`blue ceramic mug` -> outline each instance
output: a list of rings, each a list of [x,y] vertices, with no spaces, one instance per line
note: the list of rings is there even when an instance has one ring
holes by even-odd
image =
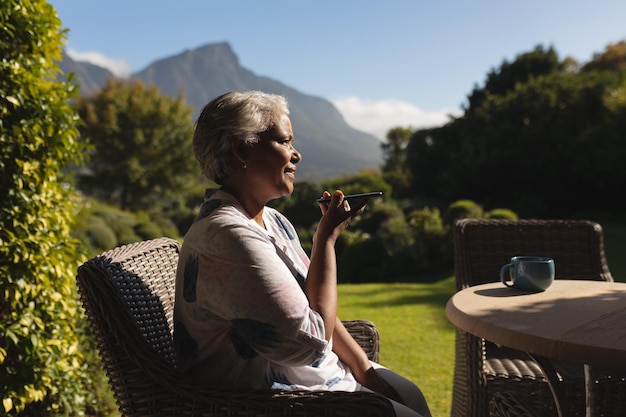
[[[553,258],[533,256],[513,256],[509,264],[503,266],[500,271],[500,278],[502,282],[506,286],[528,291],[543,291],[550,287],[555,277],[555,266]]]

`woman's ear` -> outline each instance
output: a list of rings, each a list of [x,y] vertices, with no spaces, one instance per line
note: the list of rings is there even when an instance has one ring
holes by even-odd
[[[247,155],[247,147],[243,140],[235,139],[232,143],[232,150],[233,154],[237,160],[238,160],[243,164],[241,165],[246,165]]]

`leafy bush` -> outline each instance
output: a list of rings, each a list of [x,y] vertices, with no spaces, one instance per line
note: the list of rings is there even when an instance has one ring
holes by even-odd
[[[90,198],[83,198],[81,210],[78,216],[72,232],[75,236],[84,242],[91,249],[90,254],[96,254],[111,249],[119,245],[166,236],[175,239],[179,238],[178,228],[174,224],[164,213],[133,212],[125,211]]]
[[[502,208],[496,208],[485,213],[484,217],[490,219],[499,219],[514,220],[518,220],[518,215],[513,210]]]
[[[143,237],[141,238],[147,239],[152,238],[148,236],[158,237],[153,234],[157,229],[160,236],[166,236],[174,238],[184,235],[186,229],[180,232],[174,221],[156,212],[151,218],[150,223],[154,230],[150,231],[149,229],[145,233],[139,228],[138,233]]]
[[[77,115],[67,103],[77,88],[67,80],[56,81],[59,72],[56,62],[61,59],[61,46],[64,36],[55,10],[43,0],[5,0],[0,10],[0,170],[0,292],[0,391],[2,415],[11,416],[72,416],[83,415],[88,402],[97,402],[88,388],[92,383],[89,360],[81,351],[85,321],[80,309],[74,283],[76,269],[86,256],[85,249],[69,235],[77,204],[71,189],[67,167],[73,164],[81,164],[84,147],[78,142]]]
[[[271,201],[269,205],[275,208],[286,216],[295,225],[305,228],[309,228],[318,222],[321,216],[319,205],[316,201],[321,195],[324,189],[323,186],[315,182],[305,181],[297,183],[292,194],[286,197]]]
[[[345,248],[341,253],[338,264],[338,281],[341,283],[383,282],[385,282],[383,268],[387,255],[380,239],[368,239],[353,243]]]
[[[421,210],[415,210],[409,214],[409,224],[413,227],[414,239],[413,251],[417,269],[422,270],[427,270],[448,265],[452,260],[452,243],[449,232],[450,227],[445,226],[438,209],[433,209],[425,208]]]
[[[448,235],[448,229],[444,226],[438,209],[430,209],[414,210],[406,216],[394,201],[373,202],[371,207],[344,233],[337,246],[340,282],[392,282],[404,277],[413,277],[415,273],[445,266],[451,262],[451,242]]]
[[[330,180],[323,184],[324,188],[325,189],[332,193],[335,189],[340,189],[346,194],[350,194],[361,193],[371,191],[383,191],[383,198],[390,198],[392,194],[392,186],[384,180],[380,172],[368,170],[363,170],[357,174],[334,179]]]
[[[141,237],[135,232],[135,227],[137,224],[137,220],[134,213],[118,209],[118,208],[103,203],[99,203],[95,206],[94,215],[99,216],[106,222],[116,235],[119,244],[127,244],[140,241]]]
[[[382,201],[375,199],[370,201],[364,213],[357,220],[354,225],[359,229],[371,235],[375,235],[378,234],[381,228],[385,228],[388,223],[394,219],[404,219],[404,214],[399,206],[395,202],[386,200]]]
[[[482,207],[473,201],[469,200],[457,200],[449,205],[447,209],[444,214],[443,219],[444,224],[449,225],[453,225],[455,221],[460,219],[467,218],[483,218],[483,211]]]
[[[90,218],[89,219],[87,225],[89,236],[89,241],[98,252],[104,251],[116,247],[118,243],[117,237],[113,231],[101,217],[95,216]]]
[[[171,200],[167,200],[167,204],[162,202],[161,207],[153,206],[153,211],[157,212],[150,216],[161,225],[167,236],[184,236],[195,220],[204,199],[205,192],[207,188],[214,188],[218,186],[214,183],[207,180],[196,184],[190,184],[184,191],[179,198]],[[158,221],[162,218],[166,222],[171,224],[166,227]],[[172,225],[176,230],[171,229]]]

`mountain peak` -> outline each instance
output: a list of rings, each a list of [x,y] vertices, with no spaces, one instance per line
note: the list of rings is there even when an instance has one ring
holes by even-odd
[[[207,44],[194,49],[186,50],[177,55],[157,60],[138,73],[133,74],[131,78],[140,80],[146,85],[156,85],[162,94],[175,97],[184,91],[186,101],[194,110],[194,116],[198,115],[204,105],[212,99],[228,91],[258,90],[286,96],[290,107],[290,114],[295,134],[298,139],[298,149],[304,156],[298,171],[300,179],[321,179],[353,174],[364,168],[371,168],[380,166],[382,159],[380,143],[375,136],[353,129],[348,125],[332,103],[324,99],[306,95],[278,81],[265,77],[256,75],[239,64],[239,59],[227,41]],[[88,79],[87,75],[79,77],[82,89],[83,80]]]
[[[239,63],[239,59],[228,42],[219,42],[217,43],[209,43],[194,49],[195,52],[205,55],[210,56],[227,57],[234,62]]]
[[[239,59],[228,42],[220,42],[218,43],[211,43],[192,49],[188,49],[179,54],[156,61],[153,65],[159,63],[157,62],[176,60],[191,63],[198,60],[205,63],[209,62],[231,68],[240,68]]]

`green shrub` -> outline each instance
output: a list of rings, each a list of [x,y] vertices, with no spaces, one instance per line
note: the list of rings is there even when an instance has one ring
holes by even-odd
[[[519,220],[518,214],[513,211],[509,209],[501,208],[496,208],[485,213],[484,217],[490,219],[498,219],[515,220]]]
[[[86,258],[86,249],[70,235],[72,222],[78,211],[70,180],[69,166],[81,163],[85,148],[78,140],[77,115],[67,103],[78,89],[66,80],[58,81],[63,33],[55,10],[43,0],[4,0],[0,9],[0,218],[0,380],[1,415],[9,416],[84,416],[86,404],[93,400],[93,394],[88,388],[92,383],[89,359],[80,350],[84,337],[85,320],[81,312],[74,283],[77,266]]]
[[[169,218],[174,225],[176,229],[176,236],[184,236],[187,232],[195,220],[197,216],[198,211],[190,208],[183,207],[177,210],[168,212]]]
[[[412,245],[414,241],[414,237],[411,231],[411,229],[404,215],[396,215],[391,217],[385,222],[381,224],[375,236],[376,238],[381,240],[386,251],[389,256],[394,256]]]
[[[409,223],[411,226],[414,234],[413,255],[415,263],[414,267],[418,270],[423,271],[447,265],[451,261],[452,243],[449,233],[449,227],[444,226],[439,209],[434,209],[424,208],[424,209],[412,211],[409,215]],[[462,212],[459,209],[457,213]]]
[[[302,246],[306,253],[310,256],[312,248],[313,235],[315,231],[314,227],[307,229],[296,227],[297,233]]]
[[[107,225],[103,219],[97,216],[89,217],[86,227],[88,231],[89,241],[93,248],[98,252],[106,251],[115,247],[119,244],[116,236],[112,229]]]
[[[456,220],[467,218],[473,218],[478,219],[483,217],[483,211],[482,207],[473,201],[469,200],[457,200],[449,205],[443,216],[443,223],[452,226]]]
[[[435,208],[433,209],[426,208],[412,211],[408,216],[409,222],[417,236],[434,235],[444,235],[445,230],[439,209]]]
[[[165,236],[177,239],[185,234],[181,234],[176,225],[172,220],[164,216],[158,214],[152,219],[152,223],[159,229],[160,236]]]
[[[91,253],[96,254],[113,248],[119,245],[166,236],[177,239],[181,236],[176,225],[165,214],[156,212],[139,212],[135,213],[122,210],[91,198],[83,198],[82,207],[72,231],[73,235],[80,239],[91,247]]]
[[[369,239],[356,242],[349,245],[342,252],[338,264],[338,281],[342,283],[381,282],[385,282],[383,271],[383,267],[387,258],[388,257],[380,239]]]
[[[452,244],[449,229],[443,224],[439,210],[426,208],[412,211],[406,217],[396,204],[388,201],[375,206],[353,225],[357,230],[345,230],[337,243],[339,282],[391,282],[401,279],[412,279],[418,273],[448,266],[452,261]]]
[[[160,227],[156,223],[149,220],[145,220],[138,223],[134,229],[137,235],[143,240],[153,239],[158,238],[164,236],[162,231]]]
[[[383,179],[381,172],[370,170],[363,170],[356,174],[329,180],[322,184],[322,187],[332,193],[335,189],[340,189],[346,194],[352,194],[373,191],[383,191],[383,199],[387,199],[391,197],[392,193],[392,186]]]
[[[335,248],[338,260],[340,258],[344,250],[351,246],[371,238],[369,234],[363,232],[357,229],[347,228],[349,229],[344,230],[337,240],[335,244]],[[315,224],[312,228],[314,233],[317,226]]]
[[[95,215],[102,217],[107,224],[115,234],[120,245],[136,242],[141,240],[141,238],[135,231],[135,226],[137,225],[137,221],[136,217],[133,213],[121,210],[115,207],[103,203],[99,203],[94,212]]]
[[[370,201],[365,211],[351,226],[371,235],[376,235],[385,224],[393,219],[404,218],[404,214],[399,206],[394,201],[381,201],[377,199]]]

